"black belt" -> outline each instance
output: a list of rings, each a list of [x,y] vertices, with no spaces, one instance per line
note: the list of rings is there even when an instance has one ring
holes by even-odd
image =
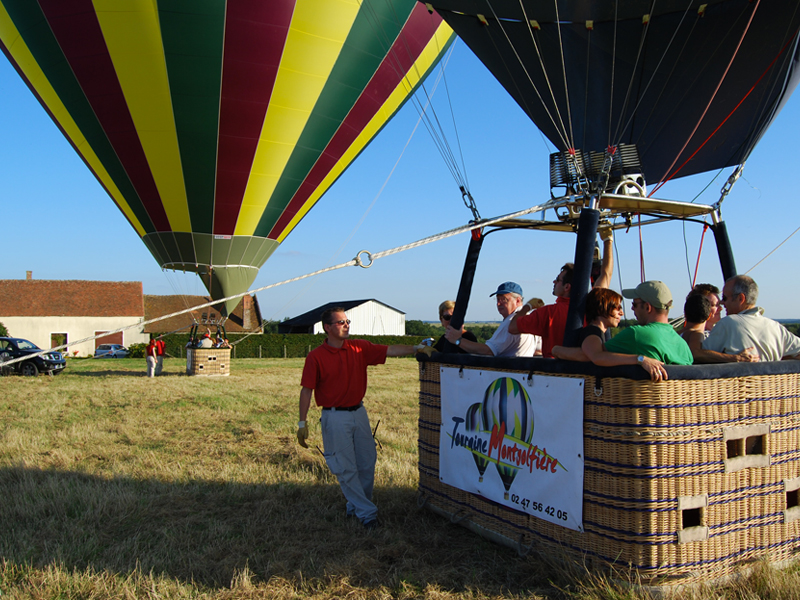
[[[345,411],[355,411],[359,409],[363,406],[363,403],[359,403],[358,405],[343,407],[322,407],[322,410]]]

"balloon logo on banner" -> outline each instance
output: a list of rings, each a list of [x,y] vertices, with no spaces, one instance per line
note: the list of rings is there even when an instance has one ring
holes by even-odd
[[[492,431],[494,427],[506,430],[504,435],[529,445],[533,437],[534,423],[532,405],[528,393],[516,379],[504,377],[494,381],[487,387],[482,405],[481,416],[482,424],[484,431]],[[505,498],[508,499],[508,491],[514,480],[519,469],[515,466],[502,464],[498,456],[495,465],[505,488]]]
[[[477,433],[481,431],[481,403],[476,403],[470,406],[465,416],[465,426],[467,431]],[[473,451],[472,455],[479,473],[479,482],[482,482],[484,473],[490,461],[486,456]]]

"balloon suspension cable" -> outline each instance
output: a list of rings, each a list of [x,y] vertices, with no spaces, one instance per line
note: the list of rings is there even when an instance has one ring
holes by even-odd
[[[638,221],[639,244],[640,248],[640,272],[641,282],[646,281],[645,269],[645,265],[643,243],[643,239],[641,221],[641,213],[637,213]]]
[[[745,164],[744,162],[737,166],[733,173],[729,177],[723,186],[720,191],[720,198],[714,206],[718,211],[722,203],[730,192],[732,188],[742,175]]]
[[[375,253],[363,250],[352,260],[296,277],[237,294],[215,300],[155,318],[136,323],[97,335],[88,337],[17,358],[1,363],[6,366],[65,348],[69,346],[74,346],[135,328],[142,328],[147,325],[246,296],[342,268],[353,266],[363,266],[361,256],[365,252],[368,256],[370,265],[376,260],[464,233],[482,229],[491,225],[526,215],[546,210],[552,206],[552,201],[547,203],[491,219],[483,220],[477,223],[473,222],[466,225],[424,238],[411,243]]]
[[[588,179],[582,171],[576,156],[576,151],[574,147],[570,147],[566,155],[567,164],[573,172],[574,178],[577,182],[582,196],[589,197],[590,193],[590,189]]]
[[[700,260],[703,248],[704,238],[706,232],[710,226],[705,222],[703,229],[699,246],[698,253],[694,275],[692,279],[691,286],[692,290],[695,287],[699,269]]]
[[[480,221],[481,219],[480,215],[475,202],[470,192],[461,185],[460,190],[462,194],[462,199],[467,207],[472,213],[474,221]]]
[[[661,187],[676,176],[679,171],[698,153],[731,115],[733,110],[728,116],[696,150],[674,171],[672,171],[677,162],[704,120],[719,90],[726,78],[731,68],[734,61],[737,56],[755,15],[760,5],[760,0],[755,0],[755,5],[752,10],[747,23],[736,47],[710,98],[708,103],[690,133],[683,146],[678,152],[671,164],[665,172],[669,175],[655,186],[651,192],[651,196],[657,192]],[[734,109],[734,111],[741,105],[741,101]],[[745,98],[751,93],[749,92],[745,96]]]

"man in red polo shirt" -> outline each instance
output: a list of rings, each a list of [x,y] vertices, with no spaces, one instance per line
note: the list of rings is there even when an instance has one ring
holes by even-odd
[[[357,517],[368,530],[378,526],[376,505],[372,502],[372,495],[377,454],[367,413],[362,403],[367,387],[367,366],[384,364],[387,356],[405,356],[421,350],[423,346],[399,345],[378,345],[365,340],[349,340],[349,321],[343,308],[336,307],[322,313],[322,324],[328,338],[321,345],[310,352],[306,359],[301,380],[301,390],[299,406],[298,443],[307,448],[308,429],[306,419],[313,394],[318,406],[322,407],[321,426],[326,461],[332,473],[336,476],[347,502],[346,515]]]
[[[513,334],[527,333],[542,336],[542,355],[546,358],[553,358],[552,350],[555,345],[563,345],[563,341],[570,299],[570,295],[573,272],[573,263],[566,263],[553,283],[553,294],[556,298],[556,304],[547,305],[535,310],[528,304],[523,305],[510,322],[508,330]]]

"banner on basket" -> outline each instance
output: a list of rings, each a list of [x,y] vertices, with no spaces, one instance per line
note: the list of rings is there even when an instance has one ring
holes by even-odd
[[[441,367],[441,418],[439,473],[442,482],[462,490],[479,495],[514,510],[523,512],[571,529],[582,531],[583,471],[583,379],[545,376]]]

